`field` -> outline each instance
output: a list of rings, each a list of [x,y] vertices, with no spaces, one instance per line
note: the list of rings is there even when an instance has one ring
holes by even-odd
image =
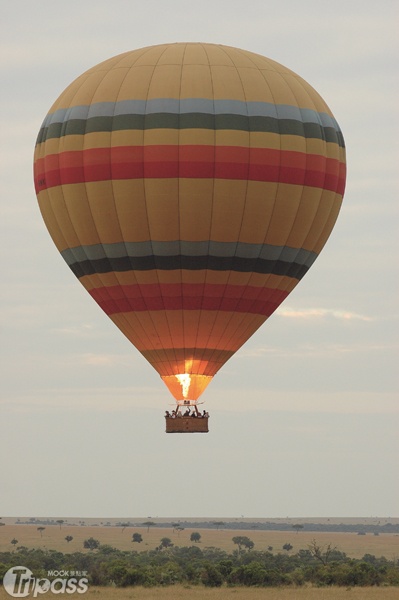
[[[90,588],[83,597],[87,600],[223,600],[398,600],[398,588],[377,588],[373,587],[365,588],[294,588],[271,589],[259,588],[229,588],[207,589],[203,587],[194,587],[173,586],[165,588],[144,588],[140,587],[119,589],[111,588]],[[9,600],[10,596],[0,587],[0,600]],[[49,598],[61,595],[48,592],[42,597]]]
[[[14,518],[3,519],[5,525],[0,528],[0,551],[13,551],[15,547],[39,548],[59,550],[64,553],[77,552],[90,552],[82,547],[84,540],[93,537],[101,543],[125,550],[147,551],[157,547],[162,537],[169,537],[176,546],[189,546],[194,544],[190,540],[191,533],[196,530],[202,535],[198,546],[203,549],[207,547],[218,547],[230,552],[236,548],[231,539],[236,535],[247,535],[255,544],[255,549],[265,550],[272,546],[274,553],[285,552],[281,546],[289,542],[294,548],[289,553],[296,553],[302,548],[306,549],[313,539],[321,546],[330,544],[353,558],[359,558],[368,553],[378,557],[383,556],[390,560],[399,558],[399,534],[380,533],[377,537],[370,533],[363,535],[351,533],[293,531],[263,531],[252,528],[248,519],[248,530],[187,528],[181,531],[175,531],[170,527],[162,527],[156,526],[148,528],[141,526],[147,519],[137,520],[140,526],[131,526],[124,528],[115,525],[116,519],[108,526],[97,520],[87,519],[85,523],[70,520],[59,525],[46,525],[42,531],[38,530],[39,524],[16,524]],[[100,587],[90,587],[84,597],[94,600],[262,600],[397,600],[399,596],[398,588],[388,587],[318,588],[314,587],[292,588],[242,588],[238,587],[206,588],[202,586],[177,585],[169,587],[153,588],[132,587],[128,588]],[[132,542],[132,533],[141,533],[143,540],[140,544]],[[5,600],[10,597],[0,587],[0,600]],[[68,535],[74,538],[68,543],[65,539]],[[13,539],[19,540],[15,545],[10,544]],[[53,593],[47,592],[46,597],[53,597]],[[157,519],[158,525],[162,523],[162,519]]]
[[[151,527],[148,532],[145,527],[127,527],[122,532],[122,527],[108,526],[89,526],[49,525],[40,533],[36,525],[17,525],[8,523],[0,529],[0,551],[12,550],[11,540],[18,540],[17,546],[25,546],[29,548],[42,548],[58,550],[65,553],[83,551],[83,541],[92,536],[103,544],[108,544],[119,549],[144,551],[153,549],[158,546],[162,537],[169,537],[176,546],[191,546],[190,535],[194,530],[188,528],[178,532],[169,528]],[[286,552],[281,548],[286,542],[294,546],[290,553],[297,553],[301,548],[305,549],[314,538],[320,546],[330,544],[353,558],[360,558],[367,553],[392,559],[399,557],[399,534],[381,534],[377,536],[370,533],[360,536],[355,533],[275,531],[243,530],[237,531],[231,530],[197,529],[201,535],[200,548],[211,547],[218,547],[230,552],[236,548],[231,539],[236,535],[247,535],[255,544],[255,549],[266,550],[269,546],[273,547],[273,552]],[[133,532],[141,533],[143,540],[140,544],[131,542]],[[73,540],[68,543],[65,538],[72,535]]]

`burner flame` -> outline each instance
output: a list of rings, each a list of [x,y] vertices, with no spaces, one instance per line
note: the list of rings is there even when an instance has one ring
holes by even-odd
[[[182,388],[182,392],[183,398],[187,399],[188,394],[191,382],[191,378],[190,374],[186,373],[182,374],[177,374],[176,377],[180,384]]]

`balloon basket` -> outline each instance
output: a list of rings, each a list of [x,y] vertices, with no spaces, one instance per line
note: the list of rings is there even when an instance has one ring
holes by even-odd
[[[165,417],[166,427],[166,433],[209,433],[208,424],[208,417],[194,417],[190,416],[188,417]]]

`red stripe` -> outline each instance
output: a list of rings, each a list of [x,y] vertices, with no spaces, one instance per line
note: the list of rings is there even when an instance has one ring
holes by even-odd
[[[150,284],[136,285],[112,286],[92,289],[90,293],[93,298],[108,315],[124,312],[139,311],[178,310],[198,310],[243,312],[268,316],[273,313],[276,309],[287,296],[288,292],[276,289],[247,286],[212,284]]]
[[[49,155],[35,162],[35,184],[37,193],[44,189],[61,185],[117,179],[160,178],[207,178],[280,182],[321,188],[343,194],[345,185],[345,164],[336,159],[305,153],[258,148],[214,146],[163,146],[136,146],[97,148],[80,151],[68,151]]]

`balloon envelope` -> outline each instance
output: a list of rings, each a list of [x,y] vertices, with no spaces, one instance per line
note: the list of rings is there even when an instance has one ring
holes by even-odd
[[[110,318],[158,372],[175,398],[196,400],[220,368],[280,305],[309,269],[321,251],[336,221],[345,188],[345,151],[342,133],[328,106],[309,84],[285,67],[263,56],[225,46],[195,43],[180,43],[148,47],[116,56],[92,68],[73,82],[54,103],[43,123],[37,140],[34,163],[35,188],[43,218],[58,250],[81,283]]]

